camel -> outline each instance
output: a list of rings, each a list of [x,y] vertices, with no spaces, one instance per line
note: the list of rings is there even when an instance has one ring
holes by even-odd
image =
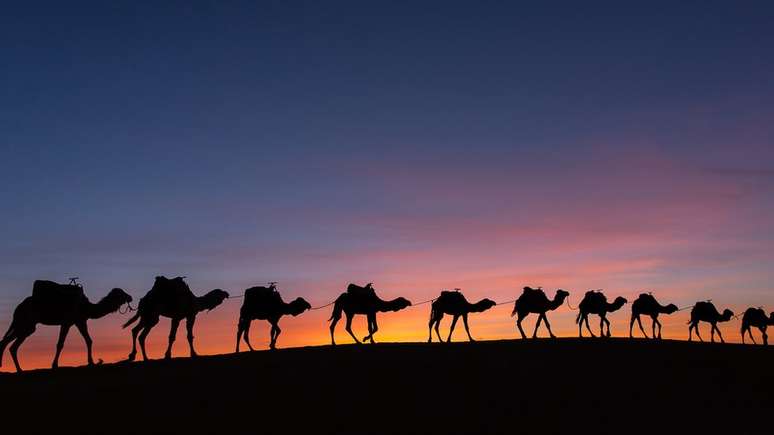
[[[546,316],[546,311],[553,311],[563,304],[565,300],[570,294],[566,291],[561,289],[557,290],[553,300],[549,300],[542,288],[534,289],[524,286],[522,295],[515,301],[513,310],[510,316],[518,315],[517,320],[517,326],[523,339],[527,338],[521,325],[524,318],[531,313],[539,314],[532,338],[536,338],[538,329],[541,323],[544,321],[551,338],[555,338],[550,325]]]
[[[711,342],[714,342],[715,331],[716,330],[722,344],[724,341],[722,335],[717,325],[718,322],[725,322],[730,320],[734,315],[733,310],[725,309],[721,315],[714,305],[709,301],[704,302],[697,302],[694,306],[691,312],[691,317],[689,323],[689,341],[692,341],[692,333],[694,329],[700,341],[704,341],[703,340],[699,333],[698,325],[700,321],[708,322],[712,325],[711,330]]]
[[[742,342],[745,343],[745,333],[747,333],[754,344],[756,343],[751,332],[751,327],[756,327],[761,331],[764,346],[768,344],[767,327],[770,325],[774,325],[774,312],[770,313],[768,318],[762,308],[748,308],[745,312],[742,318],[742,324],[741,328]]]
[[[131,303],[132,297],[120,288],[114,288],[97,303],[91,303],[85,295],[81,286],[73,283],[68,285],[38,280],[33,283],[33,294],[22,301],[15,309],[12,322],[0,343],[0,367],[2,363],[2,356],[7,345],[11,344],[9,350],[17,372],[22,372],[17,356],[18,349],[27,338],[34,333],[38,324],[61,326],[52,367],[57,369],[60,355],[70,328],[74,325],[83,337],[87,348],[87,364],[93,366],[92,342],[87,325],[88,319],[98,319],[117,311],[122,305]]]
[[[363,342],[368,341],[374,343],[373,335],[377,332],[378,328],[376,320],[376,313],[381,312],[398,311],[412,305],[410,301],[402,297],[387,301],[383,300],[377,296],[371,282],[364,287],[360,287],[354,284],[349,284],[346,291],[339,296],[335,301],[333,311],[329,321],[331,321],[330,332],[332,345],[336,344],[334,338],[334,333],[336,325],[341,318],[343,311],[346,316],[346,324],[345,329],[355,341],[356,343],[360,344],[360,342],[353,333],[351,327],[353,317],[358,314],[362,314],[367,316],[369,334],[363,338]]]
[[[661,334],[662,326],[658,319],[659,314],[671,314],[678,311],[678,307],[674,304],[663,306],[649,293],[642,293],[633,303],[631,307],[630,334],[631,339],[633,336],[633,326],[636,319],[640,330],[645,337],[648,338],[642,324],[640,316],[644,314],[650,316],[652,320],[652,339],[662,339]],[[656,326],[658,326],[658,333],[656,333]]]
[[[595,337],[589,326],[588,317],[589,314],[597,314],[600,318],[600,337],[611,337],[610,324],[606,317],[607,313],[616,311],[628,302],[625,298],[618,296],[612,304],[607,302],[606,296],[600,291],[591,290],[586,293],[578,308],[580,312],[576,318],[579,330],[579,336],[583,338],[582,330],[582,326],[584,322],[588,331],[592,337]],[[607,327],[607,333],[603,332],[605,324]]]
[[[252,287],[245,290],[243,303],[240,312],[236,344],[236,352],[240,352],[240,339],[243,337],[250,350],[254,350],[249,340],[249,331],[252,320],[266,320],[271,324],[270,337],[270,349],[275,349],[277,339],[281,331],[278,325],[280,318],[284,315],[296,316],[311,308],[310,304],[300,296],[289,303],[284,302],[276,288],[275,283],[271,283],[269,287]]]
[[[182,319],[186,319],[187,336],[191,357],[197,357],[193,343],[193,329],[197,313],[205,310],[209,311],[220,305],[230,294],[220,289],[215,289],[202,296],[195,296],[184,281],[184,277],[169,279],[163,276],[158,276],[155,280],[153,287],[140,301],[136,314],[123,325],[124,329],[139,319],[138,323],[132,330],[132,349],[128,357],[128,361],[134,361],[137,351],[136,347],[138,334],[143,360],[148,360],[145,345],[146,338],[150,331],[159,321],[159,316],[171,317],[171,325],[165,359],[171,358],[171,351],[179,324]]]
[[[440,296],[432,302],[429,324],[429,334],[428,343],[432,342],[432,330],[434,324],[436,333],[440,342],[443,342],[439,332],[439,325],[445,313],[453,316],[448,337],[446,342],[451,342],[452,334],[459,317],[462,317],[465,329],[470,342],[476,341],[471,336],[468,325],[468,314],[472,312],[484,312],[497,304],[489,299],[483,299],[473,304],[467,301],[463,294],[457,289],[454,291],[442,291]]]

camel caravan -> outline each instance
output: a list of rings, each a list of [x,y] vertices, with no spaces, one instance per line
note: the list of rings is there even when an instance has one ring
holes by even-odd
[[[123,324],[123,328],[131,327],[131,349],[127,361],[135,361],[138,341],[143,360],[148,360],[145,343],[149,333],[163,315],[171,320],[165,359],[172,358],[172,349],[180,322],[184,320],[190,357],[197,357],[194,345],[194,326],[198,312],[214,310],[230,297],[228,292],[217,288],[197,297],[182,277],[169,278],[158,275],[149,291],[140,300],[136,310],[131,305],[133,297],[120,288],[114,288],[96,303],[91,302],[75,277],[65,284],[39,280],[33,283],[32,295],[24,299],[15,309],[10,326],[0,341],[0,367],[7,346],[17,373],[22,371],[18,358],[18,351],[23,342],[34,333],[38,324],[61,327],[51,368],[57,368],[66,337],[72,325],[77,328],[86,345],[88,365],[95,365],[87,323],[89,319],[98,319],[117,312],[124,314],[132,310],[135,314]],[[245,289],[237,323],[236,352],[240,352],[240,341],[244,341],[250,351],[254,350],[249,337],[252,320],[266,320],[270,326],[269,349],[275,350],[280,332],[279,321],[284,315],[297,316],[307,311],[333,306],[329,322],[331,345],[335,345],[335,329],[342,316],[346,316],[345,329],[355,343],[375,343],[374,336],[378,330],[377,313],[397,312],[413,306],[407,298],[381,299],[371,282],[362,287],[352,283],[331,303],[315,308],[303,298],[299,297],[289,302],[284,301],[274,281],[267,286],[256,286]],[[451,342],[456,323],[461,317],[469,341],[473,342],[468,321],[469,314],[482,313],[496,306],[514,302],[511,317],[516,317],[516,327],[523,340],[527,338],[522,326],[523,321],[530,313],[538,316],[531,338],[537,338],[540,326],[544,323],[550,338],[555,338],[547,314],[566,304],[572,310],[578,311],[576,319],[579,337],[583,337],[583,325],[592,337],[596,337],[589,323],[589,314],[599,316],[599,337],[612,337],[608,314],[619,310],[629,302],[620,295],[611,302],[601,290],[590,290],[585,293],[577,308],[570,306],[568,290],[558,289],[551,300],[541,288],[523,287],[521,294],[513,301],[499,303],[487,298],[471,303],[459,289],[441,291],[440,296],[415,305],[431,304],[428,328],[428,343],[433,342],[433,329],[439,342],[444,342],[439,330],[441,321],[445,315],[453,316],[445,343]],[[662,305],[651,293],[642,293],[631,305],[628,337],[633,338],[635,321],[644,338],[661,339],[662,325],[658,317],[691,308],[687,340],[692,341],[694,332],[700,341],[699,322],[709,323],[713,344],[716,332],[720,342],[725,343],[717,324],[740,317],[728,308],[721,312],[709,301],[701,301],[692,306],[680,309],[674,304]],[[752,328],[759,329],[764,346],[768,344],[767,327],[774,324],[774,311],[767,316],[762,308],[747,308],[742,315],[741,337],[744,344],[747,337],[755,344]],[[352,322],[355,315],[366,315],[368,334],[359,341],[352,329]],[[651,317],[651,336],[647,334],[641,319],[643,315]]]

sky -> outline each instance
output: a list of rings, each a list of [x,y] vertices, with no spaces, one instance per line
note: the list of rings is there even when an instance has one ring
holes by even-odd
[[[486,297],[502,302],[516,299],[524,285],[567,289],[575,306],[586,290],[604,288],[610,299],[650,291],[662,302],[688,306],[703,299],[738,312],[752,305],[774,310],[771,267],[774,260],[774,5],[770,2],[545,2],[529,5],[512,2],[180,2],[147,5],[134,2],[29,2],[5,6],[0,27],[0,330],[9,325],[15,305],[30,294],[34,279],[61,281],[78,275],[92,301],[119,286],[138,299],[152,286],[155,275],[183,276],[197,295],[218,287],[238,296],[248,287],[276,280],[285,300],[303,296],[314,306],[328,304],[351,283],[371,283],[384,298],[404,296],[417,303],[437,296],[441,289],[460,287],[471,302]],[[196,339],[200,354],[232,352],[240,299],[232,299],[197,320]],[[329,307],[283,320],[279,347],[327,344]],[[426,341],[428,304],[380,316],[380,341]],[[115,314],[90,323],[97,357],[109,362],[123,358],[130,349],[129,331],[119,329],[126,316]],[[479,339],[517,338],[509,303],[471,317],[472,334]],[[53,355],[57,327],[41,326],[19,351],[25,368],[47,367]],[[549,314],[557,335],[575,336],[574,312],[565,306]],[[663,318],[665,337],[686,339],[688,310]],[[72,331],[61,364],[85,363],[83,339]],[[169,321],[164,319],[149,337],[151,357],[162,357]],[[614,335],[626,335],[628,306],[610,316]],[[252,341],[266,349],[268,326],[260,321],[252,329]],[[729,341],[739,341],[739,319],[720,326]],[[176,355],[187,355],[183,332],[176,343]],[[365,335],[365,322],[356,320],[357,335]],[[340,327],[337,341],[350,342]]]

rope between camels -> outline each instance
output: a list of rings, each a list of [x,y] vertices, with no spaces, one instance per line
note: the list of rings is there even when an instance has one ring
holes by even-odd
[[[498,303],[495,304],[496,306],[508,304],[512,303],[516,301],[516,299],[512,300],[511,300]]]
[[[318,310],[329,306],[335,303],[335,300],[327,304],[321,306],[310,308],[310,310]]]
[[[429,303],[430,303],[436,300],[438,298],[433,298],[419,303],[413,304],[410,306],[414,307],[422,305]]]
[[[575,308],[572,307],[569,301],[569,295],[565,300],[565,301],[567,305],[570,310],[577,311],[578,309],[577,307]]]

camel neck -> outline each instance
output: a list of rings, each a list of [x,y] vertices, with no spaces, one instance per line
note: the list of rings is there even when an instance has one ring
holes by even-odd
[[[93,303],[89,302],[88,311],[88,317],[92,319],[97,319],[106,316],[112,312],[116,309],[110,301],[105,298],[97,303]]]

